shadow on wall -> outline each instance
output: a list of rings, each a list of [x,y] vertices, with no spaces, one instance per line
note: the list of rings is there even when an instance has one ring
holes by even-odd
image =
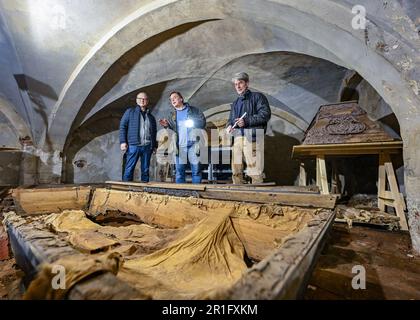
[[[400,126],[398,120],[395,115],[396,114],[392,113],[379,119],[378,121],[390,128],[400,137],[401,135],[400,130]]]
[[[26,91],[31,101],[35,107],[35,111],[41,118],[44,124],[44,128],[48,128],[48,121],[47,108],[43,99],[44,97],[57,101],[58,97],[54,90],[48,85],[38,80],[28,76],[24,74],[15,74],[14,76],[17,84],[20,90]],[[48,148],[48,149],[52,149],[52,144],[51,140],[47,131],[46,132],[45,142]]]
[[[291,158],[293,146],[301,144],[299,140],[293,137],[276,132],[273,132],[273,136],[265,136],[265,151],[264,156],[265,164],[264,169],[266,176],[265,182],[274,182],[278,185],[294,185],[299,173],[299,162]]]
[[[126,75],[127,75],[140,59],[155,49],[164,42],[170,39],[186,32],[207,21],[198,21],[184,24],[156,35],[139,44],[128,51],[116,61],[98,81],[84,102],[73,124],[72,130],[76,128],[101,98],[106,94]]]
[[[341,77],[345,74],[346,68],[334,64],[328,61],[318,58],[301,54],[289,53],[287,52],[283,61],[288,68],[284,73],[282,77],[283,81],[301,88],[324,100],[329,101],[333,98],[335,99],[335,94],[339,89]],[[317,81],[320,75],[322,75],[322,81]]]
[[[85,159],[75,159],[75,157],[79,151],[83,149],[85,146],[96,138],[119,129],[121,115],[112,116],[108,115],[107,117],[94,119],[96,121],[90,121],[81,127],[72,134],[65,149],[65,166],[64,183],[75,183],[75,169],[76,167],[80,169],[95,166],[96,170],[105,170],[100,163],[91,163]],[[106,157],[107,153],[103,148],[88,150],[93,155],[100,155],[101,152],[104,152],[104,157]],[[100,175],[99,171],[95,174]],[[102,146],[106,149],[108,146]],[[107,159],[100,159],[103,161]]]

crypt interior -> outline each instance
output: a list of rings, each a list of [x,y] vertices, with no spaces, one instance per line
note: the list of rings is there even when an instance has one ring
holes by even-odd
[[[203,205],[214,219],[232,207],[235,212],[225,233],[236,234],[244,244],[247,263],[236,268],[249,272],[239,281],[226,283],[232,288],[209,293],[210,298],[287,299],[420,299],[420,4],[415,0],[367,1],[363,0],[290,1],[240,0],[131,0],[113,1],[0,0],[0,206],[3,223],[0,228],[0,299],[43,298],[85,299],[88,291],[81,283],[65,296],[35,292],[32,283],[41,279],[29,274],[15,258],[16,253],[31,242],[30,230],[53,225],[55,241],[65,241],[65,215],[53,221],[38,213],[59,214],[51,209],[40,209],[43,203],[54,202],[54,189],[64,204],[77,190],[78,204],[63,209],[76,210],[88,208],[89,214],[77,221],[89,230],[91,221],[97,223],[95,235],[112,221],[106,214],[129,213],[140,222],[159,226],[159,236],[168,243],[190,229],[179,221],[197,222],[205,216]],[[233,74],[242,71],[249,73],[251,90],[263,93],[270,103],[271,115],[264,138],[264,158],[265,186],[231,191],[224,194],[217,187],[231,189],[230,166],[203,167],[203,187],[174,187],[172,169],[160,166],[152,155],[149,186],[121,184],[123,154],[120,149],[119,128],[121,117],[139,92],[148,92],[151,111],[156,119],[164,118],[173,109],[168,99],[171,91],[179,91],[190,104],[199,108],[206,115],[207,129],[224,128],[232,103],[237,96],[231,81]],[[266,296],[246,295],[247,285],[253,285],[252,268],[265,259],[285,241],[278,233],[254,241],[251,223],[242,216],[252,217],[256,204],[260,205],[256,221],[267,211],[276,222],[260,221],[263,235],[273,223],[280,231],[283,218],[293,215],[290,208],[295,206],[302,223],[293,227],[294,233],[305,229],[318,214],[318,209],[331,211],[317,232],[317,250],[307,253],[311,268],[295,267],[302,286],[289,296],[280,289]],[[120,292],[92,298],[138,298],[132,289],[157,299],[202,297],[202,291],[174,292],[163,290],[155,296],[132,280],[133,287],[125,288],[134,276],[124,269],[114,279],[98,279],[96,285],[122,283]],[[311,134],[326,117],[332,117],[349,106],[353,107],[351,125],[364,121],[363,133],[333,133],[310,143]],[[158,252],[165,246],[154,238],[141,250],[128,238],[113,230],[120,244],[114,242],[89,251],[95,254],[112,251],[120,245],[127,268],[148,263],[131,255]],[[364,265],[367,273],[367,290],[352,290],[353,265]],[[351,9],[360,4],[366,9],[365,28],[354,28],[355,14]],[[174,263],[161,268],[163,274],[173,272]],[[341,146],[346,143],[357,149],[347,154]],[[339,147],[333,154],[324,147],[338,143]],[[140,182],[138,164],[133,182]],[[86,201],[81,205],[80,194],[86,190]],[[269,198],[270,191],[280,200],[258,200]],[[255,287],[266,285],[272,280],[268,277]],[[191,214],[189,218],[178,217],[183,212]],[[72,241],[67,250],[78,248]],[[282,206],[280,215],[273,205]],[[21,224],[27,224],[28,230],[19,229]],[[109,200],[107,210],[100,205]],[[279,269],[266,271],[276,275]],[[156,182],[160,189],[152,191]]]

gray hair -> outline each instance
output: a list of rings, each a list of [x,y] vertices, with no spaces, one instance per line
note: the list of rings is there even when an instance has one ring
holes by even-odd
[[[236,80],[244,80],[245,82],[249,82],[249,75],[247,73],[243,72],[238,72],[240,73],[237,73],[233,76],[232,81],[233,83]]]

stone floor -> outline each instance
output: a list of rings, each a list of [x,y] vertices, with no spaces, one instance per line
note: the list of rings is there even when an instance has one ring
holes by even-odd
[[[354,226],[350,229],[344,224],[335,223],[331,231],[330,238],[319,259],[310,281],[305,299],[414,299],[420,299],[420,257],[412,254],[409,234],[404,232],[393,232],[359,226]],[[352,288],[352,280],[356,273],[352,273],[352,269],[356,264],[364,267],[366,271],[366,290],[356,290]]]

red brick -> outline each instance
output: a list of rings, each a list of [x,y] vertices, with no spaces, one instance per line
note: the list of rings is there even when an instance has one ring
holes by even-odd
[[[0,225],[0,261],[10,259],[9,251],[9,247],[8,238],[7,234],[2,225]]]

